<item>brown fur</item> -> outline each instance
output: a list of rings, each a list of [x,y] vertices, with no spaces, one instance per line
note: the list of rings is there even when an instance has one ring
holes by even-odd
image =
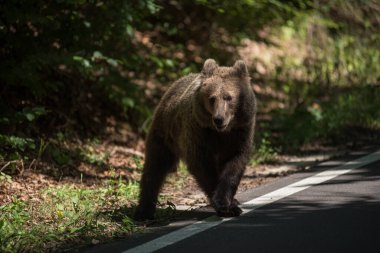
[[[219,216],[239,216],[241,212],[234,197],[250,155],[253,139],[255,121],[256,103],[255,97],[250,84],[250,80],[245,63],[238,60],[233,67],[219,67],[214,60],[208,59],[204,64],[202,71],[198,74],[191,74],[180,79],[173,84],[163,96],[155,112],[151,128],[146,141],[146,157],[141,184],[141,191],[139,205],[134,216],[136,220],[153,219],[158,195],[160,189],[168,172],[175,171],[180,158],[185,162],[190,172],[196,179],[199,185],[206,194]]]

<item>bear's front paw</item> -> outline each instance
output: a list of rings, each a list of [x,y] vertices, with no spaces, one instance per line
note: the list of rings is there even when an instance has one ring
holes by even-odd
[[[219,201],[213,201],[213,205],[219,217],[233,217],[240,216],[241,212],[242,214],[242,208],[241,210],[238,206],[239,202],[235,199],[233,199],[232,203],[228,204],[222,203]]]
[[[231,206],[229,207],[224,207],[217,209],[216,210],[218,216],[221,217],[236,217],[241,215],[242,211],[238,206]]]
[[[232,217],[239,216],[241,215],[243,211],[242,210],[241,208],[236,205],[232,206],[231,205],[229,209],[230,211],[231,215],[232,213]]]

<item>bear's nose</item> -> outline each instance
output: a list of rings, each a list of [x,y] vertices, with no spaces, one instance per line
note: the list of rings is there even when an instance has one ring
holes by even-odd
[[[221,116],[217,116],[213,118],[213,120],[216,126],[220,126],[223,125],[224,118]]]

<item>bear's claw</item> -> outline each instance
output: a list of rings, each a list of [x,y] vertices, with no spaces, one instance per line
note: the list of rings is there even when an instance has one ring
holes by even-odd
[[[241,215],[242,211],[242,209],[237,206],[231,206],[233,207],[225,208],[221,208],[217,210],[216,211],[218,216],[221,217],[236,217]]]

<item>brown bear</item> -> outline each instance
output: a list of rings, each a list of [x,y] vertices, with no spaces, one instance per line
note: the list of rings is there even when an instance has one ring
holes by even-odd
[[[188,75],[175,82],[167,91],[162,98],[154,114],[152,124],[146,140],[146,147],[145,162],[140,187],[141,191],[139,202],[134,218],[138,220],[153,219],[159,192],[168,172],[175,171],[180,158],[186,165],[188,169],[206,195],[219,216],[225,217],[238,216],[243,212],[238,206],[238,202],[234,197],[250,156],[253,142],[256,108],[256,99],[250,84],[250,78],[245,63],[239,59],[232,67],[220,67],[212,58],[205,61],[201,73]]]

